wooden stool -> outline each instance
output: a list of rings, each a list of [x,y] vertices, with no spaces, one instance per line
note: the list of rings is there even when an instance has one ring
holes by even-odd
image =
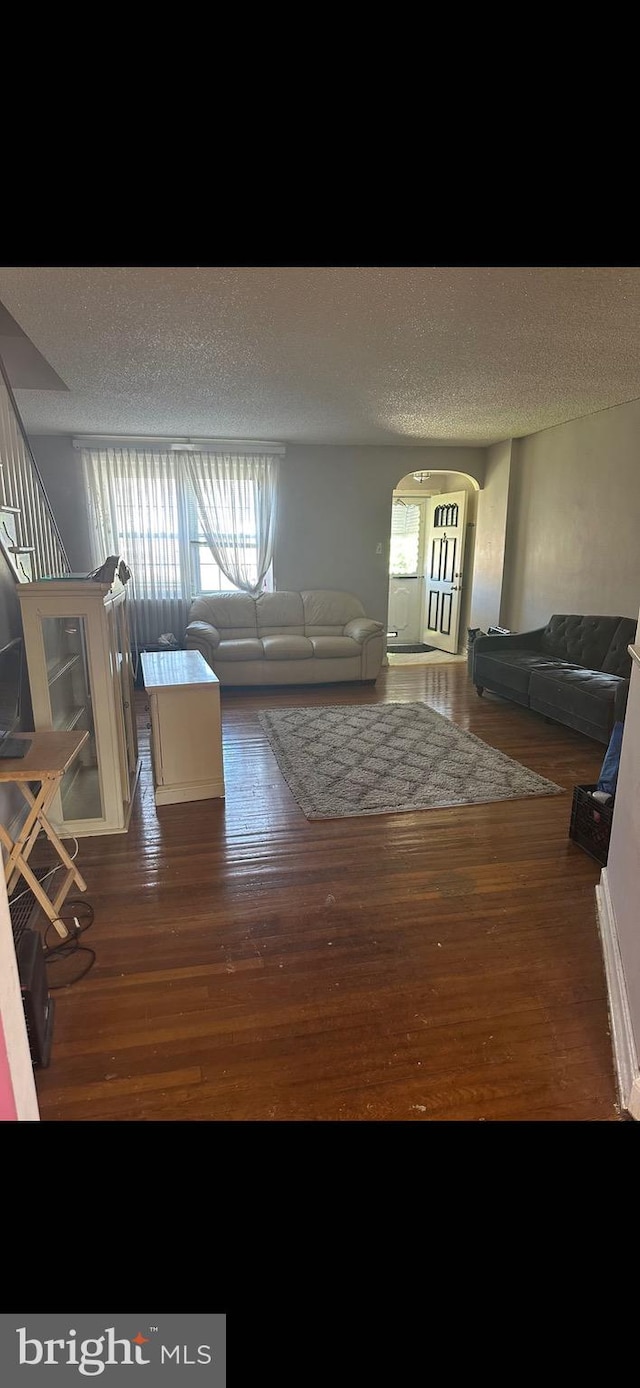
[[[18,786],[29,807],[29,812],[19,831],[19,837],[14,840],[5,826],[0,821],[0,839],[9,852],[4,866],[8,893],[12,891],[20,876],[24,878],[45,913],[63,940],[70,933],[59,917],[59,912],[73,883],[83,892],[87,885],[47,817],[47,811],[60,785],[62,778],[89,737],[87,730],[66,732],[42,731],[13,735],[31,742],[25,757],[0,759],[0,782],[13,782]],[[67,870],[54,899],[49,897],[27,863],[41,828],[44,832]],[[41,784],[34,797],[28,782]]]

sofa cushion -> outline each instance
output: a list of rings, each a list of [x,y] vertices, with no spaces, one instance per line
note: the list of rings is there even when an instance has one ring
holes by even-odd
[[[587,669],[600,671],[620,622],[620,616],[594,616],[553,614],[541,637],[541,651],[554,658],[558,658]]]
[[[513,649],[502,652],[498,649],[484,653],[476,652],[473,667],[473,677],[476,685],[490,687],[495,683],[527,695],[532,674],[535,670],[575,668],[560,660],[554,660],[535,652]]]
[[[539,704],[544,712],[551,707],[566,716],[574,716],[596,727],[607,728],[611,723],[615,697],[621,681],[618,677],[591,670],[574,667],[558,671],[549,670],[532,672],[529,692],[530,706],[535,709]]]
[[[621,618],[619,624],[601,667],[602,671],[629,679],[631,671],[631,658],[628,652],[628,646],[634,643],[636,637],[637,623],[633,618]]]
[[[350,594],[332,590],[316,590],[301,592],[304,611],[305,632],[306,636],[341,635],[346,624],[355,617],[365,616],[364,608],[358,599]]]
[[[304,636],[287,634],[266,636],[257,644],[262,646],[261,652],[267,660],[291,660],[312,658],[314,654],[311,642]]]
[[[356,657],[360,658],[362,649],[360,643],[351,637],[334,635],[332,636],[314,636],[309,639],[315,656],[321,659],[347,657]]]
[[[257,637],[256,608],[256,601],[247,593],[222,593],[215,596],[197,598],[190,609],[189,620],[201,620],[209,623],[220,631],[221,636],[226,639],[241,637]]]
[[[222,639],[214,652],[216,661],[249,661],[263,658],[263,646],[261,641],[255,638]]]
[[[304,609],[300,593],[281,591],[270,593],[262,593],[256,601],[256,615],[258,633],[261,637],[285,632],[293,634],[304,635]]]

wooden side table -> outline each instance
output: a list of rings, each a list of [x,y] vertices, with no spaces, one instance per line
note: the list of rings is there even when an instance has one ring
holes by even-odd
[[[219,680],[200,653],[194,650],[176,650],[140,654],[145,689],[149,695],[151,746],[156,805],[160,805],[225,796],[224,785]]]
[[[13,782],[18,786],[29,807],[29,812],[19,831],[19,837],[14,840],[5,826],[0,821],[0,840],[9,852],[4,867],[7,890],[11,892],[20,876],[24,878],[40,905],[63,940],[70,934],[58,914],[73,882],[81,892],[86,890],[86,883],[48,819],[47,811],[60,785],[62,778],[89,737],[88,731],[59,732],[45,730],[14,735],[22,739],[29,739],[31,744],[24,758],[0,758],[0,783]],[[50,898],[29,866],[28,861],[41,828],[50,841],[67,870],[54,897]],[[40,783],[35,797],[28,783]]]

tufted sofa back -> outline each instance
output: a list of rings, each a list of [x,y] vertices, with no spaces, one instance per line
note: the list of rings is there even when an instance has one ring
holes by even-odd
[[[615,616],[596,616],[553,614],[541,637],[541,650],[555,659],[562,659],[588,669],[624,676],[628,676],[630,672],[630,659],[626,647],[634,639],[636,625],[632,619]]]
[[[628,645],[634,643],[636,637],[637,623],[633,618],[621,618],[619,624],[602,666],[603,672],[629,678],[631,671],[631,658],[628,652]]]

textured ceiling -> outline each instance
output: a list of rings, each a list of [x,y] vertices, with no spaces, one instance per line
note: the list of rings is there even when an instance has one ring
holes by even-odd
[[[68,389],[15,391],[26,426],[33,432],[84,432],[254,438],[320,443],[401,444],[441,443],[482,445],[527,434],[640,396],[640,267],[0,267],[0,299]]]

